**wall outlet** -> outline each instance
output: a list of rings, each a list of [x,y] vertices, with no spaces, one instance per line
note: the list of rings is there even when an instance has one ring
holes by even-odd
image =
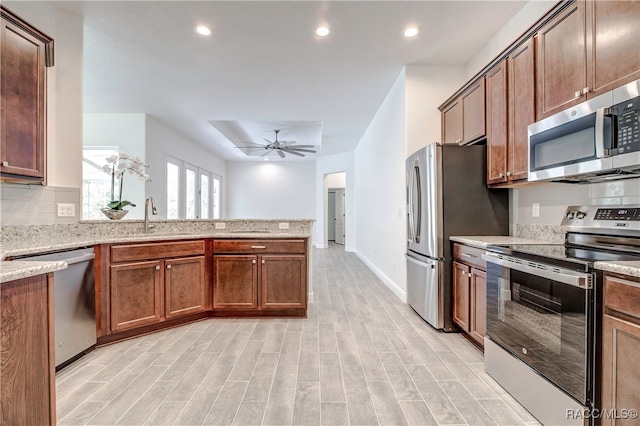
[[[75,217],[75,204],[71,203],[58,203],[57,206],[57,217]]]
[[[226,227],[226,223],[222,222],[216,222],[215,225],[215,229],[225,229]]]
[[[538,203],[533,203],[532,206],[532,217],[539,217],[540,215],[540,204]]]
[[[280,222],[279,225],[279,229],[284,230],[288,230],[289,228],[289,223],[287,222]]]

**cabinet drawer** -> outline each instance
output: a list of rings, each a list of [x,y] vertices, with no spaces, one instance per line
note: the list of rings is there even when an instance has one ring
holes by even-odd
[[[605,281],[604,296],[605,312],[612,310],[640,319],[640,282],[632,281],[614,277],[606,276]]]
[[[254,253],[258,254],[263,253],[281,253],[304,254],[306,249],[306,244],[305,240],[220,240],[216,239],[214,242],[214,253]]]
[[[132,244],[130,245],[115,245],[111,246],[111,263],[129,261],[153,259],[176,257],[205,254],[205,242],[202,240],[198,241],[187,241],[159,243]]]
[[[475,266],[483,270],[486,270],[486,261],[482,260],[482,255],[486,250],[461,244],[454,243],[453,252],[453,257],[458,260],[468,265]]]

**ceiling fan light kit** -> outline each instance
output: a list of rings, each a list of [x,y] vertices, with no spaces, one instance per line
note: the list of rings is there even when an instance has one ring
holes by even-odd
[[[278,135],[281,130],[274,130],[275,134],[275,139],[271,141],[267,139],[264,140],[268,143],[265,145],[252,142],[247,142],[248,146],[238,147],[239,148],[247,150],[265,150],[267,151],[260,156],[263,157],[273,152],[276,152],[280,158],[286,158],[286,154],[294,155],[300,157],[305,157],[305,153],[316,153],[315,147],[312,145],[296,145],[297,141],[278,141]]]

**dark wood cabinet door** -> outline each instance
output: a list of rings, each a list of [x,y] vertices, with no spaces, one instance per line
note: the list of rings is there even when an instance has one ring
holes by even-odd
[[[582,92],[588,87],[587,78],[585,20],[585,0],[579,0],[565,9],[541,28],[536,36],[537,42],[537,89],[536,93],[537,101],[536,119],[540,120],[585,100],[587,94]]]
[[[163,314],[161,275],[161,261],[147,261],[114,265],[110,267],[110,307],[111,331],[117,331],[124,330],[158,322],[162,320]]]
[[[205,259],[205,256],[193,256],[195,257],[179,258],[164,261],[165,273],[165,318],[167,319],[198,312],[204,311],[206,307]]]
[[[508,78],[508,124],[509,130],[507,172],[507,176],[510,181],[515,181],[527,179],[528,171],[528,126],[535,122],[535,68],[534,45],[533,39],[529,39],[511,53],[507,60]]]
[[[5,14],[3,9],[1,36],[1,81],[0,91],[2,122],[0,133],[1,142],[0,151],[0,170],[3,178],[25,177],[36,182],[45,182],[45,152],[46,106],[45,102],[46,88],[45,43],[15,24],[4,18]]]
[[[462,141],[462,108],[460,99],[457,99],[447,106],[442,112],[442,143],[447,144],[460,144]]]
[[[589,72],[590,97],[596,96],[622,85],[640,78],[640,1],[587,1],[587,68]]]
[[[214,255],[213,277],[213,308],[229,308],[254,309],[258,307],[258,256],[254,255]]]
[[[263,255],[260,260],[261,264],[261,308],[266,309],[306,308],[306,257],[303,255]]]
[[[0,291],[0,374],[0,424],[9,425],[56,425],[55,406],[55,365],[53,331],[53,283],[49,281],[46,274],[2,283]]]
[[[470,299],[470,268],[466,265],[453,261],[453,320],[462,330],[468,333],[470,329],[469,326],[470,322],[469,317],[470,311],[469,307]]]
[[[508,103],[507,92],[508,84],[507,61],[503,60],[491,69],[487,74],[485,78],[486,88],[486,117],[487,139],[487,184],[493,184],[507,182],[508,134]]]
[[[608,315],[604,315],[603,325],[602,378],[602,409],[607,410],[614,410],[619,415],[623,414],[623,409],[640,408],[640,361],[638,357],[640,353],[640,319],[635,323],[621,320]],[[602,425],[637,425],[638,419],[614,419],[603,417]]]
[[[478,140],[486,136],[485,100],[485,83],[484,78],[480,78],[462,94],[462,144],[470,143]]]
[[[471,293],[470,298],[471,302],[470,309],[470,334],[482,347],[484,343],[484,337],[486,333],[486,272],[472,267],[470,283]]]

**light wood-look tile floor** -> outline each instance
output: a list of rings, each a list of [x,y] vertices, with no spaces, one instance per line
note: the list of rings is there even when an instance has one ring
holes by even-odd
[[[341,246],[332,245],[327,249],[314,249],[314,303],[310,304],[307,319],[209,319],[96,349],[57,374],[57,416],[59,425],[131,425],[154,424],[194,425],[198,424],[235,425],[515,425],[539,423],[484,372],[482,353],[460,335],[435,331],[402,302],[352,253],[345,252]]]

